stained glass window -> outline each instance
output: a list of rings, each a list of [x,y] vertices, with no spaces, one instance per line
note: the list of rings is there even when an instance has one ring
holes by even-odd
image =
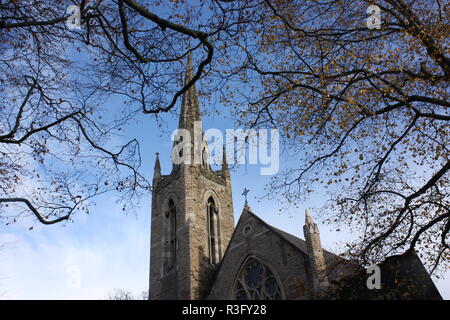
[[[235,287],[234,298],[238,300],[281,300],[282,298],[281,290],[277,280],[271,269],[255,258],[249,258],[245,264],[236,280]]]

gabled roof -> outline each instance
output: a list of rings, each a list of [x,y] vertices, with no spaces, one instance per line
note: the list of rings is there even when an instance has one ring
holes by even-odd
[[[291,244],[299,250],[308,256],[308,253],[306,241],[291,234],[281,230],[267,223],[250,210],[248,206],[243,208],[244,209],[242,214],[247,213],[256,219],[269,229],[278,235],[283,239]],[[336,260],[343,262],[345,260],[333,253],[326,250],[322,248],[324,254],[325,260],[329,261],[338,259]]]
[[[269,224],[252,212],[250,206],[245,206],[241,215],[247,214],[251,216],[277,235],[300,251],[307,256],[309,256],[307,248],[307,244],[305,240],[277,228]],[[333,269],[337,268],[338,265],[346,265],[344,266],[355,268],[356,265],[333,253],[322,248],[325,260],[328,268]]]
[[[250,215],[261,223],[266,227],[271,230],[279,236],[307,255],[308,255],[306,241],[286,232],[279,229],[267,223],[259,217],[254,213],[251,210],[248,206],[245,206],[242,215],[246,213]]]
[[[222,268],[223,263],[226,258],[231,245],[236,235],[236,231],[241,223],[243,223],[243,217],[249,216],[259,222],[268,229],[275,233],[282,239],[306,256],[309,256],[308,253],[306,241],[286,232],[279,229],[269,224],[253,213],[248,205],[245,205],[237,224],[231,237],[229,243],[221,260],[218,266],[218,268],[212,280],[211,290],[213,288],[216,281],[216,279]],[[333,263],[334,264],[337,262],[341,263],[343,262],[347,264],[348,262],[336,255],[328,251],[323,250],[325,259],[327,262],[327,264]]]

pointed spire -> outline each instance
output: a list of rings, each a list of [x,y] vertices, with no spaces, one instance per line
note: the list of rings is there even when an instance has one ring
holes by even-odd
[[[305,223],[306,225],[310,225],[314,224],[314,222],[310,214],[310,212],[308,208],[306,208],[305,213]]]
[[[193,84],[184,94],[182,99],[182,103],[179,121],[179,128],[187,129],[190,130],[193,126],[194,121],[201,121],[200,113],[200,109],[195,84]],[[194,76],[194,70],[192,62],[192,55],[193,54],[189,53],[186,66],[186,73],[184,83],[185,86]]]
[[[194,84],[183,94],[178,128],[186,130],[191,139],[187,139],[182,131],[179,132],[180,134],[178,141],[174,141],[174,147],[184,139],[185,143],[190,140],[191,148],[190,152],[191,158],[190,164],[196,165],[201,164],[202,154],[202,131],[203,133],[200,112],[200,108],[197,94],[195,84]],[[192,56],[191,52],[188,56],[186,66],[186,73],[184,83],[185,86],[194,76],[194,71],[192,63]],[[180,168],[180,165],[173,163],[173,167],[172,170],[176,170]]]
[[[305,214],[305,224],[303,227],[303,231],[307,247],[307,249],[313,281],[315,294],[320,296],[321,290],[327,287],[328,283],[326,272],[327,269],[322,247],[321,244],[319,230],[317,226],[314,222],[310,214],[309,209],[306,209]]]
[[[153,184],[156,184],[159,179],[160,179],[161,175],[161,167],[159,158],[159,154],[157,151],[156,156],[156,158],[154,167]]]
[[[319,231],[318,227],[314,221],[310,213],[310,210],[307,208],[305,211],[305,223],[303,228],[305,231],[305,227],[311,233],[319,233]]]
[[[222,173],[226,178],[229,174],[229,170],[227,161],[226,152],[226,145],[224,142],[223,146],[223,150],[222,165]]]
[[[159,152],[156,153],[156,158],[155,162],[154,171],[157,172],[155,171],[161,172],[161,169],[159,157]]]

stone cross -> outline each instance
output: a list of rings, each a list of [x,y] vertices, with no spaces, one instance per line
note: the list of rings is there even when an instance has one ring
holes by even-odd
[[[250,190],[249,190],[246,188],[245,188],[242,194],[245,198],[245,205],[246,205],[248,204],[247,199],[247,194],[248,194]]]

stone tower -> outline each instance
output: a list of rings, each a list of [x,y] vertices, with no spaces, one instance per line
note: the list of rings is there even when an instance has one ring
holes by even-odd
[[[160,161],[157,153],[154,170],[152,196],[150,268],[150,299],[204,299],[209,292],[214,274],[232,235],[234,228],[231,182],[228,167],[224,162],[220,170],[213,171],[208,162],[207,149],[203,139],[200,110],[196,89],[193,85],[183,96],[179,121],[179,133],[175,138],[174,149],[182,141],[189,141],[187,135],[191,136],[190,144],[187,144],[189,150],[185,149],[179,153],[190,151],[191,160],[173,164],[170,175],[162,175]],[[185,84],[193,78],[192,58],[188,58]]]
[[[307,249],[311,267],[311,272],[313,280],[314,290],[318,292],[325,287],[328,283],[326,272],[326,265],[324,257],[323,250],[321,246],[320,237],[319,231],[317,226],[314,222],[310,214],[308,209],[306,209],[305,220],[305,226],[304,224],[303,229],[305,240],[307,245]]]

